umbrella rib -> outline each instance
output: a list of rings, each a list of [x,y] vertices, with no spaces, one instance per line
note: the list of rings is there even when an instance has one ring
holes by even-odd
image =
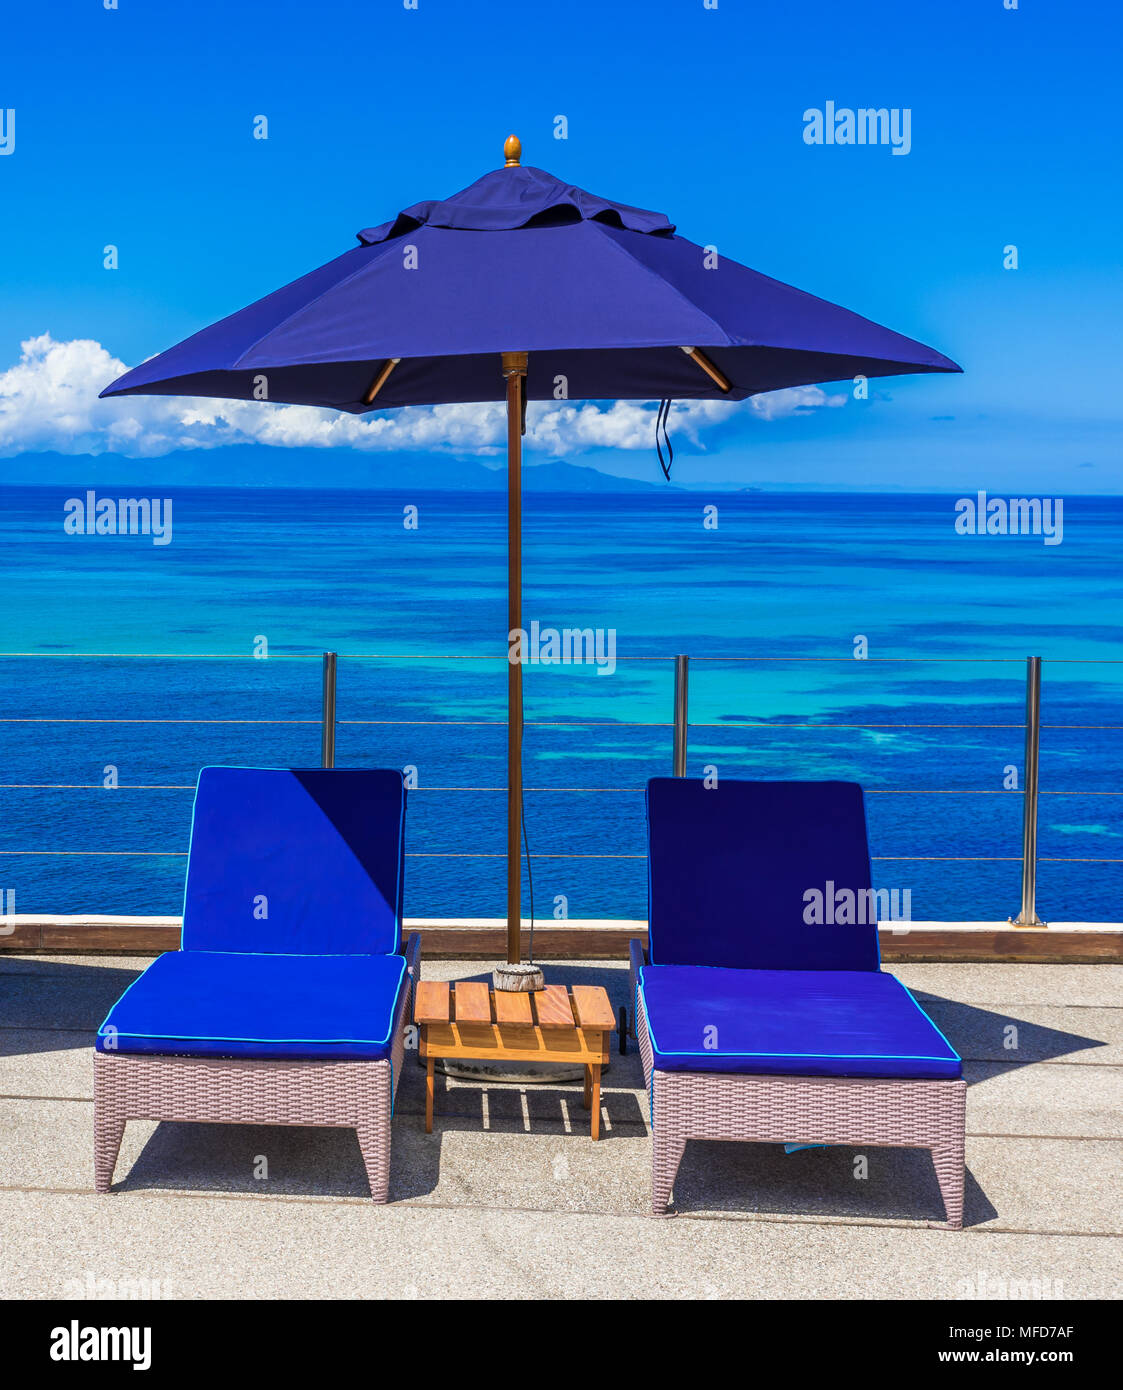
[[[712,363],[708,357],[697,348],[684,346],[682,350],[717,384],[722,391],[729,392],[732,388],[732,382]]]
[[[391,357],[386,360],[361,398],[363,404],[369,406],[374,400],[396,365],[401,361],[400,357]]]

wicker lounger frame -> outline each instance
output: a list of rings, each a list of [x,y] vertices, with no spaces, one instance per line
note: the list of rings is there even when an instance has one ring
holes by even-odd
[[[385,1204],[389,1189],[392,1107],[404,1057],[406,1025],[412,1017],[412,1003],[420,971],[420,936],[412,934],[406,944],[407,982],[395,1014],[392,1050],[390,1060],[352,1061],[249,1058],[232,1059],[100,1052],[94,1053],[94,1160],[96,1192],[108,1193],[127,1120],[138,1119],[215,1123],[341,1127],[356,1129],[373,1201]]]
[[[963,1228],[966,1081],[840,1078],[664,1071],[656,1069],[642,994],[637,988],[639,969],[644,963],[642,943],[630,942],[630,972],[636,1029],[652,1111],[652,1213],[666,1216],[678,1168],[688,1139],[926,1148],[931,1151],[947,1220],[925,1224],[956,1230]]]

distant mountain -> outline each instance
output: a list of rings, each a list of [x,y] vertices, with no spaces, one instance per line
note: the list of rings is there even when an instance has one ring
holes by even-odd
[[[0,485],[63,484],[80,488],[127,484],[145,492],[157,487],[188,486],[354,488],[395,491],[422,490],[503,491],[506,487],[506,468],[500,457],[492,468],[477,461],[438,454],[388,454],[340,449],[290,448],[243,445],[212,449],[179,451],[152,458],[132,459],[118,454],[66,455],[55,452],[28,453],[0,459]],[[528,492],[629,492],[667,486],[661,482],[645,482],[616,477],[590,467],[555,461],[537,465],[523,463],[523,487]]]
[[[571,465],[562,461],[522,467],[524,490],[542,492],[592,492],[613,493],[638,491],[663,490],[673,485],[658,477],[654,481],[635,480],[604,473],[590,466]],[[499,469],[498,487],[506,487],[505,465]],[[653,470],[658,473],[653,460]]]

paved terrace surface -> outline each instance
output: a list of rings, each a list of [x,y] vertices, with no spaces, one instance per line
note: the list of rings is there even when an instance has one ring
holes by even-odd
[[[691,1143],[679,1172],[674,1219],[649,1218],[650,1148],[642,1074],[636,1049],[614,1057],[604,1080],[602,1140],[591,1143],[578,1085],[527,1089],[438,1080],[436,1132],[423,1133],[423,1070],[408,1058],[394,1119],[390,1205],[370,1203],[356,1139],[347,1131],[130,1122],[110,1196],[92,1194],[92,1045],[95,1026],[147,960],[117,957],[11,956],[0,960],[0,1297],[66,1297],[89,1279],[158,1281],[173,1298],[389,1297],[948,1298],[1001,1293],[1000,1281],[1036,1281],[1047,1296],[1120,1297],[1120,1174],[1123,1170],[1123,967],[1111,965],[901,965],[896,969],[967,1061],[967,1228],[960,1234],[925,1227],[943,1211],[927,1153],[868,1149],[868,1178],[854,1178],[855,1149],[819,1149],[786,1156],[779,1146]],[[551,983],[605,983],[619,1006],[628,990],[621,962],[548,965]],[[428,978],[485,978],[476,961],[422,963]],[[258,1155],[268,1157],[268,1180],[253,1176]]]

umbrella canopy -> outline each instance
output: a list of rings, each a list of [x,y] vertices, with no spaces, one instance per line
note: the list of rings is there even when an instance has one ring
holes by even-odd
[[[495,354],[511,350],[528,351],[527,399],[556,399],[560,375],[570,399],[743,399],[757,393],[815,382],[919,372],[959,372],[943,354],[835,305],[779,282],[680,237],[666,217],[593,196],[538,169],[510,163],[447,200],[418,203],[384,225],[359,232],[360,246],[165,351],[117,379],[102,395],[145,393],[260,399],[263,373],[271,401],[325,406],[356,413],[394,406],[504,400]],[[373,398],[369,390],[385,364],[400,358]],[[682,348],[695,348],[716,370],[713,376]]]
[[[665,216],[596,196],[520,162],[521,146],[513,135],[504,145],[505,165],[449,199],[417,203],[390,222],[358,233],[359,246],[145,362],[108,386],[101,395],[165,394],[305,404],[358,413],[390,407],[507,400],[508,431],[508,959],[519,960],[521,912],[520,870],[522,675],[515,634],[521,629],[521,437],[526,399],[744,399],[760,392],[846,378],[961,370],[936,350],[681,238]]]

